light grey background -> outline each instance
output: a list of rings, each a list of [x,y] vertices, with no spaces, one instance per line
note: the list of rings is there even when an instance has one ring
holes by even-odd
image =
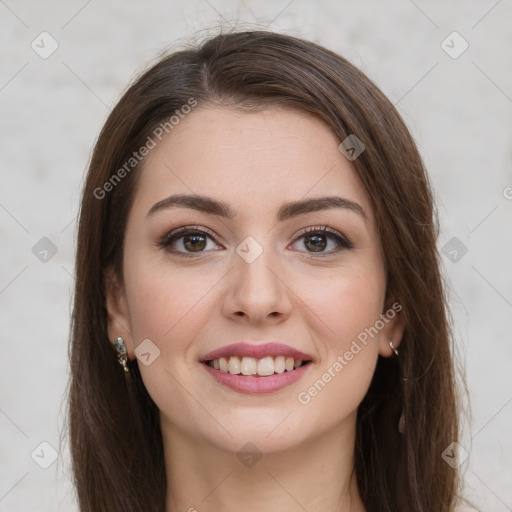
[[[0,219],[1,244],[0,259],[1,342],[0,359],[0,507],[3,512],[77,511],[70,480],[66,448],[47,470],[39,465],[52,462],[51,446],[58,450],[64,418],[63,398],[68,375],[67,340],[73,279],[75,222],[81,184],[93,144],[109,112],[134,75],[166,49],[196,33],[239,20],[241,28],[267,28],[314,40],[342,54],[368,74],[397,106],[417,140],[434,185],[442,222],[440,249],[453,238],[443,258],[458,341],[460,363],[467,375],[473,413],[464,420],[464,446],[470,456],[463,464],[467,481],[466,495],[486,511],[512,511],[512,445],[511,326],[512,295],[510,262],[512,238],[509,219],[512,209],[511,138],[512,82],[510,61],[512,8],[510,0],[454,1],[339,1],[275,0],[235,2],[225,0],[157,1],[30,1],[0,0],[0,150],[1,164]],[[55,255],[39,253],[32,248],[44,236],[58,249]],[[49,52],[52,42],[45,31],[59,44],[55,52],[44,59],[31,48],[32,40],[39,53]],[[470,47],[457,58],[452,58],[464,48],[466,40]],[[468,249],[462,256],[461,243]]]

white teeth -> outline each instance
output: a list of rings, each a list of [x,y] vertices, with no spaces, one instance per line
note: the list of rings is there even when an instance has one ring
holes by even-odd
[[[241,373],[244,375],[253,375],[257,374],[257,361],[255,358],[249,357],[243,357],[241,363]]]
[[[233,356],[229,358],[228,369],[229,373],[234,374],[240,374],[241,370],[241,365],[239,357],[235,356]]]
[[[219,359],[219,363],[220,371],[224,372],[228,372],[228,361],[226,358],[222,357]]]
[[[283,373],[285,370],[285,360],[284,356],[277,356],[274,361],[274,371],[277,373]]]
[[[241,374],[247,376],[255,375],[264,376],[269,376],[275,373],[279,374],[285,371],[291,371],[300,367],[305,363],[301,360],[296,360],[292,357],[279,356],[273,357],[269,356],[259,359],[246,356],[242,357],[234,356],[229,357],[223,357],[207,362],[210,366],[225,373],[228,372],[235,375]]]
[[[268,356],[263,358],[258,361],[257,367],[257,371],[258,375],[263,376],[268,376],[273,374],[274,372],[274,361],[272,357]]]

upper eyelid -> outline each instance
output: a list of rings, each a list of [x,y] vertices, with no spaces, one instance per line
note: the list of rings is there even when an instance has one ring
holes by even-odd
[[[204,232],[207,234],[212,236],[212,238],[217,238],[216,233],[209,229],[203,226],[195,225],[186,225],[188,226],[183,226],[170,231],[163,236],[173,235],[177,235],[183,232],[193,231]],[[292,235],[293,237],[301,235],[308,232],[316,230],[330,232],[342,236],[344,235],[334,228],[324,225],[314,225],[312,226],[308,226],[297,231]]]
[[[201,232],[207,234],[216,244],[221,244],[216,234],[211,230],[205,226],[193,225],[186,225],[172,230],[159,239],[162,241],[166,239],[174,238],[173,242],[190,232]],[[308,226],[297,231],[292,235],[293,239],[299,238],[311,232],[320,231],[327,235],[330,235],[334,237],[338,237],[345,241],[348,245],[352,245],[352,242],[342,233],[335,229],[325,225],[311,225],[313,226]]]
[[[174,229],[167,233],[164,237],[171,236],[179,235],[182,233],[186,234],[188,232],[203,232],[215,239],[217,238],[217,235],[210,229],[203,226],[189,225]]]

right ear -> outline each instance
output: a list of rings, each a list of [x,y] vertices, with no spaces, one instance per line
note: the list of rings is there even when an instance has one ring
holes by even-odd
[[[107,313],[108,311],[108,336],[111,343],[114,344],[118,337],[122,337],[125,343],[128,357],[131,360],[135,358],[134,351],[135,348],[133,340],[130,318],[126,295],[124,288],[119,282],[118,276],[113,269],[108,269],[104,274],[104,285]]]

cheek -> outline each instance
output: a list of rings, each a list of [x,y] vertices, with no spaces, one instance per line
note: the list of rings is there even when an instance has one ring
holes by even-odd
[[[378,356],[378,334],[371,330],[379,319],[382,309],[385,287],[385,280],[382,273],[374,271],[379,266],[374,266],[370,272],[366,270],[341,272],[317,283],[315,287],[305,286],[302,298],[312,313],[311,318],[317,318],[317,325],[322,325],[317,330],[321,338],[322,352],[317,370],[310,382],[305,383],[297,397],[299,403],[318,412],[318,417],[322,417],[322,411],[332,410],[332,422],[338,421],[355,410],[365,396],[372,379]]]
[[[184,325],[194,325],[193,319],[198,320],[201,309],[209,292],[213,289],[219,277],[208,272],[200,273],[195,273],[166,268],[159,266],[152,267],[140,265],[137,269],[136,264],[132,268],[132,279],[127,286],[132,332],[136,344],[145,338],[149,338],[162,349],[166,348],[165,340],[172,336],[175,345],[177,338]]]
[[[307,281],[303,282],[300,298],[325,326],[325,332],[329,341],[328,346],[329,350],[344,350],[359,334],[375,324],[382,312],[385,290],[385,280],[383,273],[374,270],[379,266],[372,266],[371,272],[364,269],[351,269],[333,274],[313,283]]]
[[[315,300],[312,296],[309,303],[314,313],[317,313],[325,326],[321,359],[315,372],[299,391],[296,398],[304,412],[314,419],[312,429],[317,430],[327,429],[339,423],[356,411],[367,392],[373,377],[378,357],[378,336],[368,336],[368,331],[377,321],[381,312],[381,294],[365,279],[356,279],[353,275],[350,279],[342,280],[335,286],[325,287]]]
[[[190,376],[188,370],[196,370],[197,361],[192,357],[195,341],[201,338],[201,331],[211,317],[211,302],[207,298],[220,277],[211,273],[175,271],[160,266],[152,268],[147,265],[142,271],[131,273],[133,278],[127,288],[133,339],[136,346],[144,339],[149,339],[159,348],[159,356],[148,366],[138,361],[138,366],[145,386],[150,396],[164,416],[172,419],[172,424],[186,430],[199,432],[201,428],[195,426],[191,427],[189,418],[200,416],[199,423],[219,436],[223,435],[215,421],[198,406],[195,400],[191,400],[187,390],[194,390],[194,382],[188,380]]]

